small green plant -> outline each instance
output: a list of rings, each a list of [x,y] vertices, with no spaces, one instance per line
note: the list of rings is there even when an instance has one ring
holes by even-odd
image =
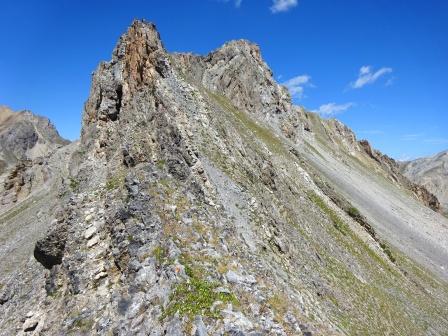
[[[218,286],[217,284],[196,278],[192,278],[188,281],[177,285],[170,297],[170,303],[168,307],[164,312],[163,317],[174,315],[177,311],[182,316],[188,316],[190,319],[197,315],[201,315],[213,318],[219,318],[220,316],[219,311],[212,311],[211,308],[214,302],[219,301],[226,303],[231,302],[235,304],[238,302],[234,294],[214,292]]]
[[[80,183],[78,180],[72,177],[70,177],[69,180],[69,185],[70,189],[74,192],[78,191]]]
[[[163,264],[167,258],[167,254],[166,251],[163,247],[159,246],[157,246],[153,251],[153,255],[156,259],[158,263],[159,264]]]
[[[87,332],[91,330],[94,324],[94,321],[90,319],[85,319],[87,320],[77,320],[75,323],[75,327],[79,329],[80,331]]]
[[[106,183],[106,189],[109,191],[119,188],[123,183],[123,179],[122,178],[118,176],[114,176],[114,177],[109,178]]]
[[[358,209],[352,206],[353,207],[350,207],[347,211],[348,215],[353,218],[356,218],[360,216],[360,213]]]
[[[384,242],[380,242],[380,244],[379,244],[384,253],[386,254],[391,262],[394,263],[396,262],[396,259],[392,253],[389,246],[385,243]]]
[[[157,161],[156,165],[158,169],[162,169],[164,168],[166,164],[166,160],[161,160]]]

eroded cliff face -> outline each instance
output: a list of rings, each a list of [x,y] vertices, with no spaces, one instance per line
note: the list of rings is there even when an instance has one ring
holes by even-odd
[[[246,41],[231,42],[205,56],[167,53],[153,24],[136,20],[118,42],[110,62],[101,63],[93,78],[90,96],[85,106],[80,147],[72,154],[71,185],[61,186],[62,206],[52,212],[52,229],[35,245],[34,254],[39,263],[31,259],[19,274],[4,282],[0,299],[2,334],[13,334],[216,335],[327,335],[352,334],[442,334],[446,329],[448,290],[446,282],[422,268],[376,232],[366,216],[345,199],[311,160],[304,148],[315,132],[303,109],[292,106],[286,90],[273,81],[271,72],[261,58],[258,47]],[[322,149],[322,156],[333,155],[334,150]],[[341,132],[349,133],[349,129],[337,124]],[[349,145],[359,146],[354,139]]]

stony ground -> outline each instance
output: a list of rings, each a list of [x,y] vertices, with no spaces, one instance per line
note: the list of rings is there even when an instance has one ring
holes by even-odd
[[[421,237],[424,231],[433,240],[437,232],[445,232],[444,222],[435,223],[439,216],[418,202],[416,195],[391,179],[387,171],[360,148],[349,132],[332,123],[320,121],[337,134],[329,138],[320,137],[317,126],[302,109],[291,105],[288,92],[274,81],[256,46],[246,41],[231,42],[203,57],[189,54],[168,55],[153,24],[135,21],[118,43],[111,61],[100,65],[93,78],[91,92],[84,111],[81,142],[71,153],[68,168],[59,175],[66,182],[58,184],[59,206],[48,218],[51,230],[35,245],[34,258],[27,259],[2,279],[0,298],[0,334],[7,335],[310,335],[443,335],[448,328],[448,286],[443,272],[432,272],[443,263],[429,248],[431,244],[412,241],[411,237]],[[398,216],[391,214],[386,226],[378,216],[398,205],[403,208]],[[420,254],[404,249],[407,240],[422,250]],[[420,220],[421,232],[406,222]],[[446,255],[446,244],[439,242],[440,256]],[[373,190],[383,196],[372,197]]]

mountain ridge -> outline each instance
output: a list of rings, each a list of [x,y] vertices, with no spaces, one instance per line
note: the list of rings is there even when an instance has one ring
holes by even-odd
[[[154,25],[135,20],[115,47],[111,61],[101,63],[94,75],[83,115],[81,141],[63,152],[69,167],[62,169],[55,185],[56,197],[46,202],[60,205],[40,217],[52,226],[33,248],[36,260],[31,259],[2,283],[0,297],[1,334],[43,334],[260,335],[441,334],[447,329],[448,284],[442,267],[448,248],[446,241],[435,242],[446,233],[446,219],[420,203],[411,192],[363,150],[348,128],[336,121],[325,121],[299,107],[292,106],[289,95],[259,62],[261,56],[248,45],[229,44],[223,49],[203,58],[167,54]],[[6,215],[21,219],[21,211]]]

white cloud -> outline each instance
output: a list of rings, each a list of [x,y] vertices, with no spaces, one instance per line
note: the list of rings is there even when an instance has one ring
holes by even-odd
[[[448,144],[448,138],[428,138],[430,139],[425,139],[424,142],[429,144],[436,145],[443,145]]]
[[[298,5],[298,0],[273,0],[273,3],[271,7],[270,8],[271,12],[274,13],[285,12]]]
[[[355,89],[358,89],[363,87],[368,84],[371,84],[378,80],[381,77],[393,71],[392,68],[384,67],[376,71],[372,71],[372,67],[370,66],[362,66],[360,69],[358,77],[355,82],[350,83],[350,86]]]
[[[295,77],[294,77],[282,83],[282,85],[286,86],[289,90],[291,94],[291,96],[299,98],[302,98],[304,93],[304,88],[308,86],[309,87],[314,87],[314,85],[310,82],[312,78],[308,75],[300,75]]]
[[[400,139],[403,141],[413,141],[421,139],[425,134],[423,133],[412,133],[410,134],[406,134],[402,135]]]
[[[216,0],[218,1],[226,3],[233,2],[236,8],[240,8],[243,0]]]
[[[331,103],[325,104],[320,106],[317,110],[313,110],[313,112],[320,114],[320,115],[329,117],[345,111],[354,106],[355,104],[350,102],[350,103],[341,104]]]

